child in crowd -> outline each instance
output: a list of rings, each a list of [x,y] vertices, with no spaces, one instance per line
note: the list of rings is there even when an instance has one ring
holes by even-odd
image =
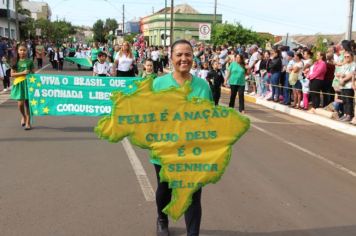
[[[21,114],[21,126],[25,128],[25,130],[31,130],[30,117],[30,113],[29,108],[28,97],[27,84],[26,75],[30,73],[34,73],[34,66],[33,61],[27,58],[27,49],[26,45],[20,45],[18,48],[18,57],[15,64],[12,67],[11,72],[11,76],[15,79],[12,87],[11,94],[11,98],[17,101],[19,110]]]
[[[190,73],[194,76],[198,77],[199,71],[197,62],[194,60],[192,66],[191,71],[190,69]]]
[[[98,76],[102,77],[111,76],[110,72],[111,70],[110,64],[106,61],[107,59],[107,55],[105,52],[101,51],[98,53],[97,60],[94,64],[93,69],[93,76]]]
[[[146,79],[153,79],[157,78],[157,74],[155,73],[154,72],[153,60],[151,59],[146,59],[144,63],[144,67],[142,72],[140,73],[138,77],[140,77]]]
[[[198,77],[203,79],[207,79],[207,76],[209,72],[209,66],[208,62],[204,62],[203,65],[203,66],[202,70],[199,71],[198,76]]]
[[[6,92],[9,88],[10,90],[10,79],[11,69],[7,62],[7,60],[6,56],[3,56],[2,61],[2,65],[0,69],[0,76],[1,80],[3,80],[4,91]]]
[[[302,85],[303,101],[303,106],[304,110],[308,110],[309,100],[308,101],[309,91],[309,84],[310,80],[305,77],[304,77],[300,79],[300,81]],[[300,107],[302,107],[301,104]]]
[[[61,48],[57,47],[54,55],[54,60],[56,67],[55,69],[59,70],[63,70],[63,66],[64,58],[63,52]]]
[[[212,91],[213,97],[216,106],[217,104],[218,106],[221,93],[221,87],[224,82],[224,77],[222,72],[220,68],[219,70],[219,63],[218,61],[214,61],[212,65],[212,70],[209,71],[206,78],[209,84]]]

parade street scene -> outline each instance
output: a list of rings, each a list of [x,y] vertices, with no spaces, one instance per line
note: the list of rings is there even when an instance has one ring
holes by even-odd
[[[354,0],[245,1],[239,0],[137,0],[2,0],[0,4],[0,236],[356,236],[356,27],[354,19]]]

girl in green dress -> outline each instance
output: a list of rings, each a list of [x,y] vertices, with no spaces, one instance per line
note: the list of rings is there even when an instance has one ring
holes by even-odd
[[[23,128],[24,126],[26,131],[31,129],[29,108],[28,95],[26,75],[30,73],[34,73],[34,65],[32,60],[27,59],[26,54],[27,56],[27,49],[25,45],[20,45],[18,48],[18,57],[16,61],[11,70],[11,76],[15,79],[12,87],[11,94],[11,98],[18,101],[18,107],[21,114],[21,124]]]

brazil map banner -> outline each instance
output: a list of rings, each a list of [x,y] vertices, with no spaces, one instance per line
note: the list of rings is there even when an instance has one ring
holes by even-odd
[[[96,133],[102,138],[112,142],[118,142],[127,137],[136,146],[150,150],[150,158],[159,162],[162,166],[160,173],[161,181],[168,182],[173,194],[171,201],[165,208],[164,212],[176,220],[180,218],[188,208],[192,201],[192,194],[209,183],[215,183],[220,179],[229,163],[231,155],[232,145],[249,129],[250,120],[231,108],[216,106],[210,101],[196,98],[191,101],[186,98],[191,90],[189,82],[182,88],[156,92],[152,91],[152,79],[139,81],[137,90],[130,95],[119,92],[114,92],[112,97],[113,103],[113,110],[110,116],[102,118],[95,129]]]

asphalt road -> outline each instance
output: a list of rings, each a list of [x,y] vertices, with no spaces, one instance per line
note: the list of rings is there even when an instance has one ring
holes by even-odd
[[[0,236],[113,236],[117,235],[142,236],[155,236],[156,212],[153,193],[156,183],[154,170],[148,159],[147,152],[123,143],[113,144],[98,139],[92,130],[99,118],[73,117],[35,117],[34,130],[28,131],[22,130],[15,101],[7,100],[9,94],[0,94]],[[356,163],[355,144],[356,138],[255,105],[247,104],[247,113],[253,124],[248,133],[234,146],[231,162],[220,182],[204,187],[202,196],[203,214],[201,235],[244,236],[356,236]],[[185,235],[184,218],[176,222],[170,222],[172,236]],[[89,74],[89,71],[78,71],[74,69],[61,72],[68,74]],[[139,160],[146,175],[137,176],[137,160]],[[59,73],[50,70],[40,73]],[[227,103],[225,94],[222,103]]]

